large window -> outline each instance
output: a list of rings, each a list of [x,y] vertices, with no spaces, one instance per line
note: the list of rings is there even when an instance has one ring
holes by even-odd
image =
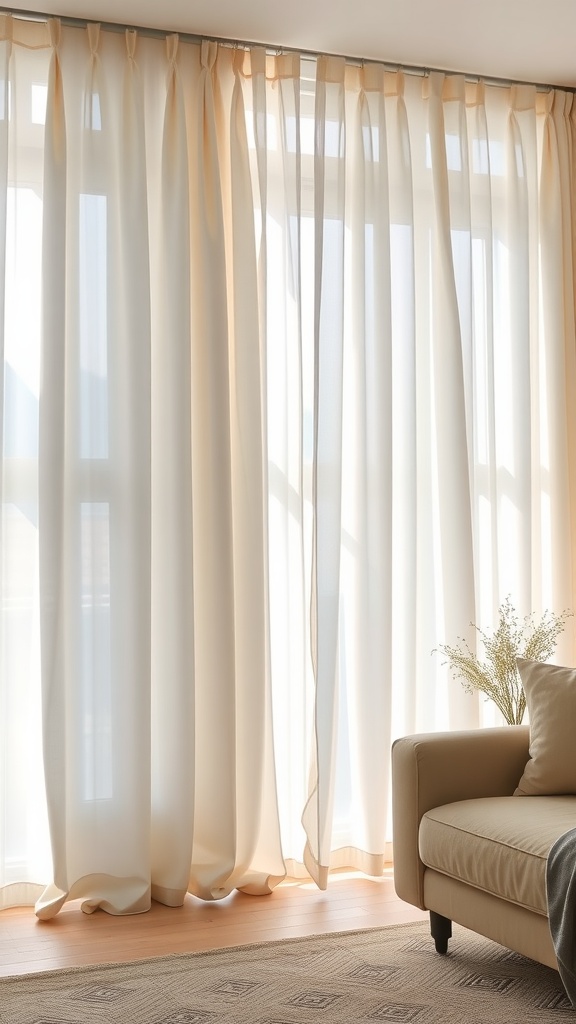
[[[310,873],[321,886],[337,864],[378,873],[390,855],[389,750],[393,737],[411,731],[492,724],[496,714],[450,679],[433,648],[492,625],[500,603],[509,595],[521,615],[572,606],[574,318],[571,175],[573,122],[567,93],[490,86],[436,74],[423,78],[323,57],[316,60],[138,34],[3,20],[0,29],[0,291],[4,307],[0,714],[1,894],[5,905],[42,896],[39,912],[49,917],[66,898],[87,898],[122,913],[145,908],[151,896],[176,904],[186,892],[217,899],[235,886],[266,892],[286,873]],[[574,658],[569,632],[557,656]]]

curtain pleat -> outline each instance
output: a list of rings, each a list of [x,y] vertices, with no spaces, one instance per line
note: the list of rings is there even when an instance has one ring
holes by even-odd
[[[501,497],[501,482],[498,470],[497,447],[497,403],[495,365],[496,361],[495,342],[496,333],[495,310],[498,299],[494,289],[499,257],[496,247],[491,241],[499,229],[496,208],[499,198],[492,172],[494,168],[483,82],[468,87],[466,98],[469,122],[469,163],[472,185],[470,199],[472,242],[473,374],[482,399],[474,403],[473,429],[474,451],[474,530],[476,558],[481,570],[476,586],[479,609],[491,609],[498,604],[500,591],[500,565],[502,556],[498,526]]]
[[[254,892],[267,891],[286,872],[281,858],[271,726],[268,576],[266,397],[266,304],[260,309],[259,297],[266,260],[266,248],[260,248],[260,269],[256,249],[253,193],[246,126],[247,120],[239,61],[236,57],[231,113],[230,165],[234,170],[231,195],[232,260],[233,266],[231,381],[232,459],[236,681],[236,816],[237,822],[235,880],[242,879],[242,888]],[[263,222],[266,210],[265,173],[259,177]],[[275,865],[272,879],[269,865]]]
[[[576,320],[573,285],[576,266],[574,178],[574,131],[576,108],[573,95],[555,93],[554,109],[560,168],[562,247],[562,267],[564,320],[561,334],[564,338],[563,356],[565,367],[564,395],[566,419],[565,423],[566,439],[561,442],[566,445],[565,458],[565,468],[568,491],[566,495],[568,520],[564,519],[565,550],[571,553],[570,564],[564,563],[571,576],[563,581],[566,588],[566,605],[570,605],[576,579],[576,564],[574,556],[576,549],[576,521],[570,513],[576,499]],[[570,649],[564,641],[561,650],[567,660],[570,656]],[[556,556],[561,559],[559,547]]]
[[[455,100],[445,100],[447,82],[442,74],[432,73],[429,78],[428,119],[435,217],[431,242],[431,357],[433,380],[432,428],[436,452],[436,479],[431,483],[437,494],[438,521],[439,567],[442,584],[438,613],[439,622],[446,635],[455,636],[462,627],[474,620],[475,592],[469,461],[471,418],[467,415],[466,360],[470,339],[466,337],[466,319],[470,306],[469,295],[462,317],[459,307],[456,278],[457,261],[469,262],[469,223],[461,210],[457,229],[453,227],[454,198],[450,193],[444,107],[446,102],[462,104],[462,96]],[[469,695],[460,689],[450,702],[450,725],[455,728],[471,727],[478,721]],[[467,230],[468,243],[464,249],[457,250],[454,236]],[[467,150],[467,139],[464,126],[459,138],[461,161]],[[457,565],[453,558],[454,547],[461,552]]]
[[[311,611],[311,636],[315,683],[314,737],[311,769],[310,796],[302,817],[307,837],[304,862],[320,888],[326,888],[330,848],[330,830],[333,808],[334,770],[337,735],[339,677],[338,636],[340,613],[340,563],[342,460],[342,397],[343,389],[345,180],[344,59],[321,57],[317,66],[315,123],[314,212],[314,404],[313,515],[314,519]]]
[[[43,160],[29,160],[32,148],[22,151],[20,126],[15,114],[22,102],[28,100],[28,81],[47,83],[50,51],[46,26],[41,27],[45,49],[31,52],[13,44],[13,36],[18,37],[17,20],[4,15],[0,19],[1,54],[0,105],[0,176],[2,183],[0,243],[5,274],[0,285],[3,315],[0,324],[3,354],[2,377],[2,470],[0,477],[2,491],[0,569],[2,596],[0,674],[0,798],[2,821],[0,832],[0,908],[33,903],[52,874],[44,778],[38,570],[38,399],[41,373],[37,356],[40,325],[42,205],[39,197],[42,193]],[[24,174],[28,188],[14,187]]]
[[[420,708],[426,713],[432,689],[422,680],[422,696],[418,692],[419,631],[418,596],[421,592],[419,574],[422,563],[418,553],[419,486],[418,481],[418,422],[415,293],[415,234],[414,177],[411,140],[404,91],[404,74],[385,77],[390,205],[390,288],[393,359],[392,365],[393,453],[391,494],[392,534],[392,579],[393,603],[391,611],[392,656],[389,683],[393,735],[401,734],[409,721],[414,728],[420,726]],[[405,679],[413,679],[414,686],[405,686]],[[428,660],[427,646],[423,655]]]
[[[230,428],[230,367],[228,345],[228,304],[222,194],[213,74],[217,53],[216,43],[201,44],[201,68],[195,113],[191,186],[191,203],[194,211],[191,242],[192,260],[192,399],[193,478],[203,482],[193,492],[195,553],[194,566],[196,653],[196,765],[203,769],[195,772],[196,823],[194,833],[192,892],[208,900],[227,893],[235,862],[235,791],[231,784],[236,756],[234,602]],[[217,805],[218,815],[210,812]]]
[[[309,245],[313,222],[310,209],[313,155],[302,153],[301,114],[309,114],[314,98],[308,92],[301,96],[300,77],[304,70],[298,54],[280,55],[268,61],[268,84],[264,80],[264,66],[258,53],[256,68],[257,87],[251,74],[254,108],[259,100],[256,88],[266,86],[267,111],[273,125],[277,125],[278,145],[264,149],[265,133],[254,128],[258,182],[266,174],[265,203],[255,194],[255,216],[266,236],[266,261],[265,265],[267,302],[266,407],[267,422],[270,642],[274,754],[282,846],[289,874],[296,874],[301,866],[305,838],[300,814],[308,796],[308,757],[311,732],[313,683],[310,653],[309,599],[311,485],[308,459],[311,428],[312,376],[309,359],[304,360],[303,307],[312,269],[313,247]]]
[[[59,907],[68,888],[67,852],[68,800],[61,800],[61,794],[67,794],[69,769],[65,725],[67,719],[66,692],[67,674],[65,604],[67,562],[64,541],[67,526],[65,444],[66,317],[66,151],[64,99],[59,55],[60,23],[53,19],[50,23],[52,51],[47,90],[43,196],[43,254],[41,400],[39,408],[39,445],[38,458],[39,504],[38,518],[42,689],[44,757],[47,799],[54,864],[54,882],[39,902],[39,911],[43,916],[45,905]]]
[[[571,429],[574,425],[571,407],[574,394],[574,356],[576,341],[572,295],[574,277],[571,243],[570,219],[565,216],[571,208],[566,121],[566,110],[570,112],[572,97],[553,92],[547,96],[548,107],[543,129],[540,219],[540,281],[542,304],[542,344],[545,362],[541,392],[542,413],[547,425],[545,436],[541,438],[540,485],[538,489],[542,494],[542,516],[550,541],[542,567],[543,585],[550,601],[557,594],[566,608],[572,602],[573,559],[565,554],[572,551],[573,527],[570,514],[570,487],[573,470],[570,463]]]
[[[0,43],[0,80],[2,84],[0,132],[0,451],[4,452],[4,420],[5,371],[6,267],[6,245],[8,201],[9,121],[7,116],[8,110],[10,80],[11,32],[12,20],[4,15],[2,19],[4,40]],[[0,800],[4,808],[5,820],[10,821],[12,799],[10,795],[13,759],[10,749],[10,732],[6,714],[0,714],[0,749],[10,752],[0,760]],[[5,488],[4,483],[5,472],[3,464],[0,476],[0,498],[2,513],[0,520],[1,583],[4,590],[6,576],[6,556],[4,514]],[[7,633],[5,617],[0,616],[0,651],[7,652]],[[6,836],[0,835],[0,861],[5,862],[8,854]],[[6,672],[8,657],[4,653],[2,669]],[[2,700],[1,707],[6,703]]]
[[[526,159],[526,147],[534,130],[533,117],[534,95],[529,96],[526,88],[514,88],[508,126],[506,161],[507,199],[507,221],[504,227],[504,243],[499,254],[503,262],[506,287],[502,289],[497,321],[500,327],[497,345],[499,356],[495,374],[502,379],[514,379],[518,398],[512,407],[500,409],[501,417],[511,417],[511,434],[500,434],[504,439],[496,453],[501,469],[501,494],[503,527],[512,545],[501,568],[501,583],[507,591],[511,591],[512,579],[520,578],[515,590],[519,593],[523,608],[530,608],[532,592],[538,589],[539,565],[532,557],[532,536],[539,531],[540,509],[532,503],[532,447],[524,443],[525,419],[522,412],[538,394],[534,395],[531,379],[534,362],[532,320],[538,307],[538,282],[533,280],[530,234],[531,217],[529,187],[529,169]]]
[[[345,275],[351,280],[344,360],[343,454],[342,570],[343,616],[354,642],[346,644],[346,657],[342,659],[342,689],[346,696],[345,708],[341,708],[341,733],[347,720],[349,735],[349,797],[359,848],[365,851],[370,873],[378,874],[383,869],[388,813],[387,766],[379,751],[389,748],[391,740],[391,705],[381,678],[391,679],[394,639],[392,630],[393,586],[393,511],[390,496],[393,492],[393,416],[394,372],[390,272],[390,222],[386,119],[383,69],[369,66],[362,71],[359,93],[352,96],[347,167],[353,186],[350,192],[348,221],[351,238]]]
[[[180,905],[188,888],[194,825],[195,728],[194,601],[191,369],[190,176],[185,101],[178,63],[179,43],[177,35],[167,38],[168,74],[162,138],[160,223],[158,247],[153,263],[157,285],[152,294],[155,319],[152,337],[152,515],[151,690],[152,728],[152,897],[164,903]]]
[[[389,750],[394,737],[408,732],[496,724],[497,713],[451,679],[435,648],[494,626],[499,605],[509,595],[520,616],[571,607],[574,601],[576,344],[574,166],[576,116],[571,94],[529,86],[499,87],[435,73],[422,80],[334,57],[310,58],[108,29],[25,23],[0,18],[0,423],[2,450],[0,721],[0,907],[36,900],[37,916],[51,918],[68,899],[115,914],[144,912],[153,898],[178,907],[188,894],[214,901],[235,890],[266,894],[287,875],[310,877],[323,889],[338,866],[379,875],[391,856]],[[566,629],[557,658],[574,660],[574,632]]]

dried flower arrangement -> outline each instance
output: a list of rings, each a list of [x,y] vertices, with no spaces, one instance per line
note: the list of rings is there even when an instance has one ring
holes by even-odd
[[[486,662],[480,661],[465,641],[455,646],[444,644],[437,649],[445,656],[454,679],[459,679],[467,692],[480,691],[496,704],[507,724],[520,724],[524,717],[526,702],[516,663],[517,658],[543,662],[549,659],[555,650],[557,638],[564,629],[566,621],[573,613],[567,609],[558,615],[547,611],[537,622],[532,614],[520,621],[508,596],[499,609],[499,623],[492,636],[470,623],[482,639]]]

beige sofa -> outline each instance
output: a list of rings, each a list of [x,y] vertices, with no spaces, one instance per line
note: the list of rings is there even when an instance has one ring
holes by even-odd
[[[431,913],[431,932],[439,952],[446,952],[452,920],[517,952],[557,969],[557,963],[547,918],[546,863],[551,846],[559,836],[576,826],[576,796],[513,796],[529,758],[529,727],[518,726],[445,733],[413,735],[396,740],[392,748],[394,856],[395,887],[399,898]]]

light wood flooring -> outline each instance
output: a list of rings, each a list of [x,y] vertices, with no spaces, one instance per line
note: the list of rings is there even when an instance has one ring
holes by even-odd
[[[140,915],[113,917],[100,910],[89,916],[82,913],[79,901],[66,905],[52,921],[38,922],[32,908],[16,908],[0,912],[0,977],[103,962],[122,962],[167,954],[206,950],[254,942],[371,927],[423,919],[428,916],[399,900],[394,891],[391,870],[379,879],[341,872],[333,875],[326,891],[319,891],[313,883],[283,883],[269,896],[256,897],[237,892],[218,902],[205,903],[189,895],[183,907],[176,909],[153,903],[150,912]]]

